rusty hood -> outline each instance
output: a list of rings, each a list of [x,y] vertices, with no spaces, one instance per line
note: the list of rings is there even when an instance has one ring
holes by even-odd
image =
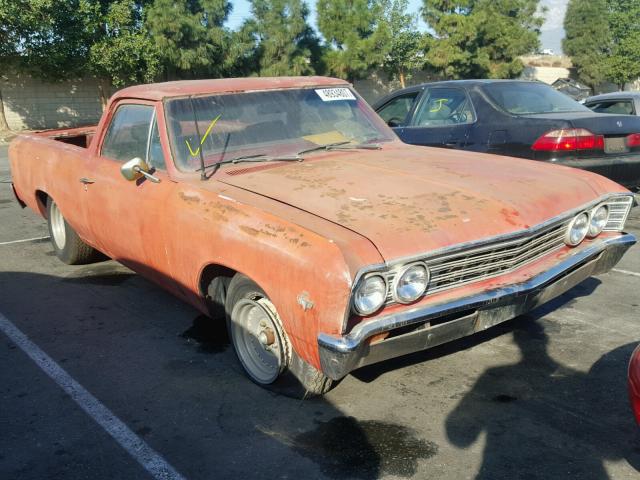
[[[406,146],[395,142],[378,151],[355,150],[309,155],[304,162],[254,165],[234,165],[220,170],[216,176],[220,181],[279,201],[340,225],[368,238],[387,261],[456,244],[523,230],[593,201],[608,191],[625,191],[614,183],[589,173],[527,160],[443,149]]]

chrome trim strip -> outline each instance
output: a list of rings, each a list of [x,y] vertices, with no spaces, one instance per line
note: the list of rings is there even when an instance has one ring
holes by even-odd
[[[494,243],[516,240],[522,237],[531,236],[540,231],[566,221],[581,211],[589,210],[601,203],[605,203],[616,197],[631,197],[633,203],[634,195],[630,192],[619,192],[606,194],[587,204],[563,213],[544,222],[524,230],[453,245],[428,252],[399,258],[381,263],[366,266],[358,270],[352,283],[349,305],[344,317],[341,331],[345,334],[348,321],[353,312],[353,292],[363,277],[369,274],[381,273],[386,278],[386,272],[402,264],[417,261],[428,261],[431,257],[447,254],[454,254],[466,249],[487,246]]]
[[[423,321],[446,314],[467,310],[496,302],[506,297],[521,295],[540,288],[585,261],[603,252],[609,247],[622,245],[628,247],[636,243],[636,237],[631,234],[624,234],[619,236],[604,239],[578,251],[574,254],[548,270],[522,283],[511,285],[450,301],[432,305],[422,306],[363,322],[355,326],[349,334],[342,336],[335,336],[322,333],[318,335],[319,346],[340,353],[348,353],[354,351],[368,338],[377,334]]]

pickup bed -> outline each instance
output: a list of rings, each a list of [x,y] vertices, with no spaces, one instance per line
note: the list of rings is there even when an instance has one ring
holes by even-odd
[[[84,148],[88,148],[94,136],[97,126],[93,125],[89,126],[75,128],[48,130],[35,132],[34,135],[45,137],[60,142]]]
[[[321,394],[355,368],[431,347],[488,328],[545,303],[593,274],[609,271],[636,239],[622,231],[634,197],[620,185],[593,173],[526,160],[403,144],[352,88],[342,80],[319,77],[202,80],[134,86],[115,93],[97,127],[56,130],[21,135],[10,144],[9,157],[17,200],[47,218],[55,254],[70,265],[103,260],[105,255],[122,263],[214,318],[226,322],[235,351],[249,378],[263,387],[294,396]]]

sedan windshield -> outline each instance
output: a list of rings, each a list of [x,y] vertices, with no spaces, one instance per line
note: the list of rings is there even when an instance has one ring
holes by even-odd
[[[569,112],[587,112],[590,110],[566,95],[557,91],[551,87],[542,83],[524,82],[494,82],[481,87],[498,106],[512,114],[518,115]]]
[[[183,171],[195,171],[201,168],[201,161],[207,167],[216,163],[240,157],[269,155],[275,157],[294,155],[301,151],[335,143],[360,144],[378,143],[393,140],[393,134],[362,99],[347,87],[279,90],[180,98],[166,101],[166,117],[171,144],[177,167]]]

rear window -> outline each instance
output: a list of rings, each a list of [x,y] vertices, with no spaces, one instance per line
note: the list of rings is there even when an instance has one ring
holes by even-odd
[[[511,114],[518,115],[570,112],[588,112],[589,109],[562,93],[545,84],[537,83],[498,82],[485,85],[481,89],[500,107]]]
[[[585,105],[592,110],[599,113],[615,114],[634,115],[635,113],[632,100],[608,100],[606,101],[600,101],[587,104]]]

